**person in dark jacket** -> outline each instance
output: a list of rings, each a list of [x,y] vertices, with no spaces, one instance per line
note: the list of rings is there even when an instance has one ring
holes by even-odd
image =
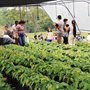
[[[72,20],[72,21],[73,33],[74,38],[76,38],[76,24],[75,20]]]
[[[12,38],[12,32],[9,30],[7,24],[4,28],[4,35],[7,35]]]

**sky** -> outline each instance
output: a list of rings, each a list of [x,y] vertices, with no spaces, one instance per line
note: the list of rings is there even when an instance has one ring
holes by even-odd
[[[88,8],[88,4],[84,2],[76,2],[75,5],[75,20],[76,20],[78,25],[80,29],[85,30],[90,30],[90,4],[89,6],[89,10]],[[69,23],[71,23],[72,18],[70,14],[67,9],[63,6],[61,5],[56,5],[58,6],[54,5],[45,5],[47,6],[43,6],[43,7],[53,21],[55,21],[57,16],[58,15],[62,15],[63,19],[66,18],[70,19],[69,20]],[[73,14],[73,4],[71,3],[65,5],[69,8],[69,9],[72,14]]]

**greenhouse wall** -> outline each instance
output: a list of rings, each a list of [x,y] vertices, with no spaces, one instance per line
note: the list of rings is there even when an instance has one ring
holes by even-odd
[[[74,4],[75,8],[74,6],[75,10],[75,18],[79,27],[81,30],[86,30],[84,31],[90,30],[90,7],[88,7],[88,3],[84,2],[75,2],[75,6]],[[49,15],[53,21],[55,21],[58,14],[59,16],[59,14],[62,15],[63,18],[68,18],[69,20],[69,24],[71,22],[72,18],[70,14],[66,8],[60,4],[61,5],[58,4],[56,5],[49,5],[43,6],[45,10]],[[67,3],[66,5],[72,14],[73,16],[73,3]]]

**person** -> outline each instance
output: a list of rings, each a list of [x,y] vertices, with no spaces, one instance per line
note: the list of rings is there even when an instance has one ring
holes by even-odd
[[[36,33],[34,36],[34,40],[37,40],[38,39]]]
[[[54,24],[55,26],[55,24],[59,24],[59,25],[61,29],[63,28],[63,24],[61,20],[62,20],[62,16],[60,14],[59,16],[58,14],[57,19]]]
[[[76,36],[76,24],[75,20],[72,20],[73,32],[74,39]]]
[[[47,33],[47,42],[52,42],[53,34],[53,33],[51,29],[52,28],[48,28]]]
[[[5,25],[4,30],[4,35],[7,35],[12,38],[12,34],[10,30],[8,30],[8,25]]]
[[[44,36],[41,32],[40,37],[42,41],[44,38]]]
[[[41,40],[41,38],[39,34],[38,36],[38,40]]]
[[[41,33],[42,34],[38,35],[38,40],[43,40],[44,38],[43,34]]]
[[[18,26],[18,21],[15,21],[15,23],[16,24],[12,25],[12,29],[13,39],[15,39],[15,42],[18,46],[18,32],[16,28],[17,24]]]
[[[15,40],[11,38],[8,34],[2,34],[4,35],[0,36],[0,45],[13,44],[15,43]]]
[[[63,29],[64,31],[64,27],[66,26],[67,23],[68,25],[68,19],[66,18],[64,19],[63,20]]]
[[[90,41],[90,33],[89,31],[87,38],[86,39],[89,43]]]
[[[53,33],[53,40],[52,38],[53,41],[57,40],[57,33]]]
[[[16,25],[16,30],[17,28],[19,39],[18,37],[19,45],[24,46],[25,44],[25,35],[27,38],[27,35],[25,33],[25,29],[24,24],[25,26],[25,21],[21,20],[17,26]]]
[[[83,37],[79,34],[81,33],[77,33],[76,38],[77,41],[83,40]]]
[[[75,44],[76,34],[76,21],[74,20],[72,20],[71,24],[72,22],[72,24],[69,35],[70,35],[69,45],[70,44]]]
[[[60,15],[58,15],[57,20],[54,25],[57,30],[57,41],[60,45],[62,38],[62,34],[63,26],[62,28],[63,24],[62,26],[62,20],[61,22],[62,16]]]
[[[64,27],[63,39],[63,43],[66,44],[68,44],[68,38],[70,29],[69,24],[66,24]]]
[[[61,44],[62,36],[63,30],[62,32],[61,28],[59,24],[56,24],[55,26],[57,30],[57,41],[60,45]]]
[[[7,36],[9,35],[4,35],[4,37],[0,37],[0,45],[13,44],[16,42],[11,38]]]

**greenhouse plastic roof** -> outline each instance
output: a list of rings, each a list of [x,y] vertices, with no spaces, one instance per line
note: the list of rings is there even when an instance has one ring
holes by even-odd
[[[38,4],[43,2],[52,1],[50,0],[0,0],[0,7],[4,7],[13,6],[18,6],[30,4]]]
[[[0,7],[7,7],[11,6],[9,7],[14,6],[18,6],[25,5],[29,4],[34,5],[40,4],[41,5],[49,4],[50,5],[54,4],[54,6],[57,1],[59,4],[62,4],[62,1],[66,2],[65,3],[78,2],[85,2],[90,3],[90,0],[0,0]],[[50,1],[51,1],[51,2],[50,3]]]

